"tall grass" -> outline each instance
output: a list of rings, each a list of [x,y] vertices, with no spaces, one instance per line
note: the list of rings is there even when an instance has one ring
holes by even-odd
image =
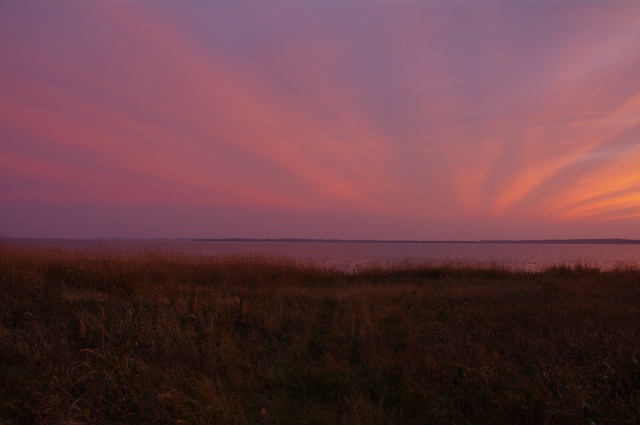
[[[370,266],[348,273],[275,257],[199,257],[157,252],[122,254],[22,248],[0,245],[0,384],[0,423],[92,424],[97,423],[217,423],[227,424],[352,423],[372,424],[563,423],[640,423],[640,270],[631,267],[605,271],[583,266],[556,266],[541,272],[512,271],[500,266],[406,264],[387,267]]]

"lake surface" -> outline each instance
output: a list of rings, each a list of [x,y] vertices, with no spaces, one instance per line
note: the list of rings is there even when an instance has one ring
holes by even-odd
[[[372,264],[384,266],[408,262],[424,262],[439,263],[452,261],[479,264],[499,264],[513,269],[540,270],[556,264],[570,265],[581,264],[607,269],[622,266],[640,267],[640,244],[584,244],[450,243],[356,242],[289,242],[233,241],[155,240],[129,239],[9,239],[10,243],[31,246],[53,246],[72,250],[81,249],[116,252],[131,252],[155,250],[200,255],[223,255],[252,254],[291,257],[304,262],[309,262],[325,267],[352,271],[360,267]]]

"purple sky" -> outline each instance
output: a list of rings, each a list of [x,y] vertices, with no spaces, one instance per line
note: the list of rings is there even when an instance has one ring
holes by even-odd
[[[636,0],[438,1],[177,1],[41,1],[0,1],[0,235],[15,237],[209,237],[407,239],[640,238],[640,2]]]

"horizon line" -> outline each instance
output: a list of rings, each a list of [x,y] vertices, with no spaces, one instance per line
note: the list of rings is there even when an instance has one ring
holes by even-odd
[[[177,237],[58,237],[23,237],[1,236],[0,242],[13,240],[38,240],[83,240],[87,241],[96,240],[173,240],[177,241],[212,242],[279,242],[302,243],[306,242],[323,243],[394,243],[433,244],[442,243],[461,244],[465,243],[472,244],[608,244],[613,245],[640,244],[640,239],[612,238],[578,238],[556,239],[491,239],[469,240],[424,240],[402,239],[351,239],[329,238],[241,238],[237,237],[223,238],[199,238]]]
[[[612,238],[584,238],[562,239],[522,239],[468,240],[421,240],[399,239],[371,239],[307,238],[190,238],[186,240],[194,241],[231,242],[310,242],[333,243],[482,243],[505,244],[640,244],[640,240],[636,239]]]

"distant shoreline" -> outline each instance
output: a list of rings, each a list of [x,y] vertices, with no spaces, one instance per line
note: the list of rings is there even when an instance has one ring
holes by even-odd
[[[615,238],[605,239],[553,239],[531,240],[470,240],[466,241],[450,240],[389,240],[337,239],[269,238],[262,239],[256,238],[192,238],[188,240],[199,242],[296,242],[333,243],[405,243],[428,244],[448,243],[455,244],[602,244],[617,245],[640,244],[640,240]]]
[[[205,242],[253,242],[276,243],[350,243],[397,244],[401,243],[408,244],[540,244],[563,245],[640,245],[640,239],[607,238],[603,239],[542,239],[536,240],[532,239],[514,240],[406,240],[360,239],[338,239],[304,238],[134,238],[112,237],[72,238],[56,238],[46,237],[42,238],[28,237],[1,237],[0,242],[37,240],[82,241],[115,241],[119,240],[144,241],[182,241]]]

